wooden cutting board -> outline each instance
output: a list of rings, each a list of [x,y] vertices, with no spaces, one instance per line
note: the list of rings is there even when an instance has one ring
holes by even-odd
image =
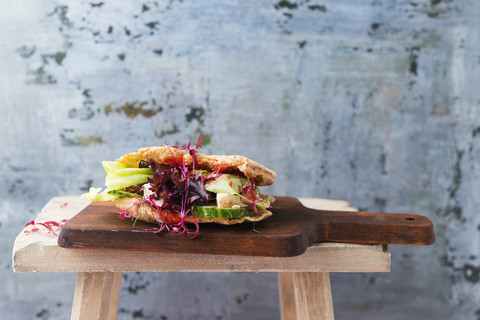
[[[261,222],[227,226],[212,224],[201,224],[198,236],[193,239],[180,235],[173,235],[167,232],[155,233],[150,231],[155,225],[137,221],[134,227],[131,219],[121,220],[113,203],[109,202],[92,203],[67,222],[63,227],[58,238],[58,245],[67,248],[89,248],[131,250],[157,252],[218,254],[261,256],[295,256],[304,253],[308,246],[316,242],[339,242],[375,244],[428,245],[435,243],[434,228],[430,220],[424,216],[409,214],[315,210],[304,207],[298,199],[289,197],[277,197],[272,209],[273,216]]]

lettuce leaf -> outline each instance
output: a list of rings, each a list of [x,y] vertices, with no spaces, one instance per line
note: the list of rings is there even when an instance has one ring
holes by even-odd
[[[237,176],[230,174],[223,174],[211,182],[210,182],[205,186],[205,190],[215,193],[226,193],[232,195],[239,195],[242,191],[243,185],[248,183],[248,180],[245,178]]]
[[[127,196],[128,192],[123,191],[123,189],[132,186],[141,185],[147,183],[149,178],[153,177],[153,172],[148,168],[131,168],[117,161],[102,161],[102,164],[107,174],[105,180],[106,189],[102,191],[102,188],[90,188],[88,193],[81,195],[91,201],[113,201],[122,196]]]
[[[105,181],[105,184],[109,190],[113,190],[122,189],[134,185],[139,185],[143,184],[147,182],[149,178],[153,176],[153,172],[148,168],[131,168],[121,163],[114,161],[102,161],[102,164],[107,174]]]
[[[97,188],[91,187],[88,193],[82,194],[82,197],[86,198],[88,200],[93,202],[100,201],[113,201],[119,197],[117,195],[109,194],[107,190],[102,191],[102,188]]]

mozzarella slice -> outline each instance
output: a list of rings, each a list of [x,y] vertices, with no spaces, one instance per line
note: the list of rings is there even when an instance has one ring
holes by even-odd
[[[149,196],[154,194],[154,192],[150,190],[151,184],[149,183],[147,183],[143,185],[144,199],[148,198]],[[154,200],[155,204],[160,207],[161,206],[163,205],[163,198],[162,198],[158,200]]]
[[[144,194],[144,198],[148,198],[149,196],[154,194],[154,192],[150,190],[151,184],[149,183],[145,183],[142,187]]]
[[[217,201],[217,207],[220,208],[234,208],[244,207],[245,205],[241,202],[240,197],[226,193],[217,193],[216,197]]]

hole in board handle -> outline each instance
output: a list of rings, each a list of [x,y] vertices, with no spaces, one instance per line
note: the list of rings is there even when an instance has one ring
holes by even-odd
[[[405,219],[405,220],[412,221],[416,220],[414,219],[416,218],[408,217],[406,218]]]

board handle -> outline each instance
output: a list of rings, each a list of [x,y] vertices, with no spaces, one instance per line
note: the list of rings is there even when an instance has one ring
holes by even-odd
[[[311,226],[309,231],[312,242],[344,242],[374,244],[422,245],[430,245],[435,243],[435,232],[433,224],[427,217],[415,214],[410,214],[352,211],[342,211],[320,210],[307,208],[306,212],[315,223]]]

